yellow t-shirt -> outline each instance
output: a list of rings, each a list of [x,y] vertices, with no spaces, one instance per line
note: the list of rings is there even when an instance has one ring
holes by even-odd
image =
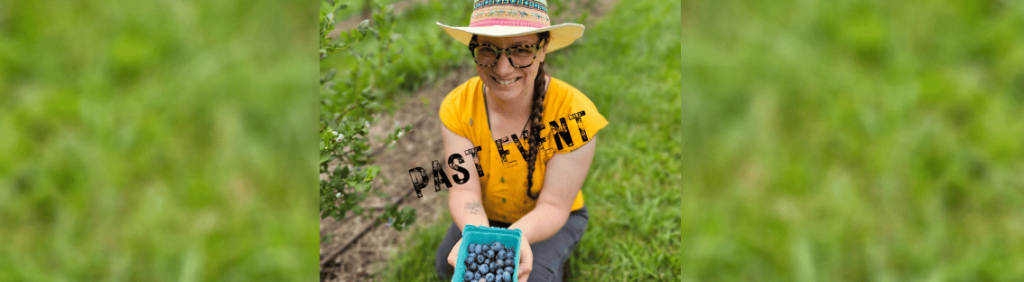
[[[527,139],[523,135],[498,137],[502,142],[501,149],[491,134],[481,78],[475,77],[455,88],[444,100],[439,111],[440,120],[451,131],[470,140],[479,150],[476,154],[484,175],[479,178],[483,199],[483,206],[489,219],[507,223],[514,223],[534,208],[537,202],[526,194],[528,166],[524,156],[529,148]],[[601,129],[608,123],[588,98],[578,90],[562,81],[551,77],[545,100],[545,106],[542,113],[542,147],[538,152],[533,179],[534,183],[531,194],[537,197],[541,193],[547,162],[554,154],[570,152],[584,145]],[[584,206],[582,189],[571,206],[574,211]],[[465,165],[473,166],[474,157],[465,152],[459,152],[467,157]]]

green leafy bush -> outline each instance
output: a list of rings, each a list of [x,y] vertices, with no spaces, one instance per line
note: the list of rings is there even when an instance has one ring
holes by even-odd
[[[379,166],[371,165],[372,157],[369,130],[377,114],[386,108],[380,102],[385,93],[393,92],[396,84],[402,82],[402,77],[393,75],[386,66],[391,64],[399,52],[392,49],[392,44],[398,35],[392,32],[396,20],[391,7],[373,14],[373,25],[366,19],[357,28],[342,33],[337,40],[326,37],[335,26],[334,13],[347,5],[324,0],[321,5],[319,23],[321,72],[320,85],[320,145],[319,172],[327,178],[320,181],[320,208],[321,218],[332,217],[339,220],[344,219],[350,211],[356,215],[367,216],[361,204],[370,194],[372,181],[380,171]],[[384,209],[384,213],[378,218],[378,222],[388,221],[393,228],[401,230],[415,221],[415,209],[402,208],[389,204]],[[327,61],[328,55],[346,51],[346,58],[352,62],[342,74]],[[385,144],[392,144],[406,132],[410,131],[411,125],[397,128],[384,139]],[[349,47],[370,38],[374,39],[376,48],[365,52],[358,52]],[[387,197],[383,193],[377,192],[378,196]]]

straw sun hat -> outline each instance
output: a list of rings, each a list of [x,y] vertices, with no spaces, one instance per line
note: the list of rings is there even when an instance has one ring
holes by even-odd
[[[552,26],[548,17],[546,0],[474,0],[474,7],[468,27],[454,27],[437,22],[448,34],[460,42],[468,46],[473,35],[480,35],[492,37],[513,37],[550,31],[551,36],[546,52],[551,52],[569,45],[582,36],[585,26],[574,23],[564,23]]]

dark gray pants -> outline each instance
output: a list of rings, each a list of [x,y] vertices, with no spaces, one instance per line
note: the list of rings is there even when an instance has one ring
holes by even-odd
[[[561,281],[563,273],[562,265],[575,248],[584,234],[589,217],[586,206],[578,210],[571,212],[564,226],[554,235],[546,240],[531,245],[533,256],[533,267],[528,280],[529,282],[542,281]],[[447,258],[455,244],[461,239],[461,232],[456,224],[452,224],[448,230],[436,253],[436,270],[441,281],[450,281],[455,268],[447,263]],[[494,221],[490,221],[491,227],[508,227],[508,224]]]

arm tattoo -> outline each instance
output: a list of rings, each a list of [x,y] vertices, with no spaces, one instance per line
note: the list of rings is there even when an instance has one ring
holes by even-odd
[[[466,204],[464,208],[464,212],[465,212],[472,215],[477,215],[484,214],[483,209],[481,205],[478,201],[471,201]]]

